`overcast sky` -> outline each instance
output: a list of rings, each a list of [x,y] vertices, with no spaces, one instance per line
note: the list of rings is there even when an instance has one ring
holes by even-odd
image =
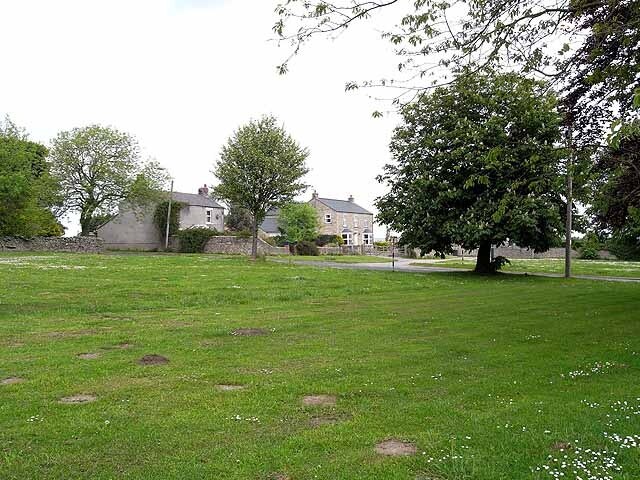
[[[308,182],[313,187],[300,198],[307,199],[315,187],[321,196],[346,199],[352,193],[360,205],[373,210],[373,200],[385,191],[374,179],[389,158],[388,145],[397,117],[371,118],[372,111],[387,108],[361,92],[344,92],[344,83],[349,80],[364,80],[389,75],[394,64],[391,47],[371,28],[355,28],[334,41],[316,41],[291,63],[289,75],[279,76],[275,69],[289,51],[273,42],[274,0],[1,0],[0,5],[0,43],[3,47],[3,73],[0,77],[0,115],[8,114],[16,123],[26,128],[32,139],[47,144],[59,131],[92,124],[110,125],[135,135],[145,155],[156,158],[174,176],[176,190],[195,193],[199,185],[216,183],[211,172],[222,145],[238,126],[263,114],[275,114],[299,143],[310,149]],[[385,236],[380,228],[375,237]],[[68,233],[77,233],[75,225]]]

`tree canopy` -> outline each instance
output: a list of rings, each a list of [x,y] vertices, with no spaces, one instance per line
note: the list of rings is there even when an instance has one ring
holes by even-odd
[[[307,187],[301,180],[308,171],[305,163],[309,153],[307,149],[302,147],[281,127],[274,116],[265,116],[260,119],[251,121],[238,129],[222,148],[219,160],[214,169],[214,173],[221,183],[214,188],[214,194],[219,198],[237,207],[245,209],[251,213],[253,221],[252,230],[253,238],[252,255],[254,259],[257,254],[257,240],[258,226],[264,219],[267,211],[272,208],[282,206]]]
[[[43,145],[29,141],[26,133],[7,118],[4,123],[0,122],[0,235],[35,236],[47,236],[62,235],[65,231],[54,215],[60,199],[59,193],[60,185],[49,175],[49,165],[46,158],[48,151]]]
[[[291,54],[279,68],[282,73],[287,72],[289,62],[312,38],[337,36],[343,30],[383,12],[393,21],[377,26],[394,47],[398,60],[395,78],[346,83],[348,89],[376,86],[392,87],[398,94],[395,100],[409,102],[430,88],[448,83],[460,77],[462,67],[471,75],[487,66],[501,67],[542,76],[554,83],[565,101],[565,108],[572,110],[578,140],[584,143],[600,142],[603,126],[614,117],[628,111],[630,95],[640,84],[640,0],[486,0],[443,2],[439,0],[334,0],[287,0],[276,7],[277,19],[273,29],[282,41],[291,44]]]
[[[108,221],[116,214],[119,203],[125,201],[133,208],[145,206],[159,199],[160,191],[166,187],[168,177],[165,171],[157,162],[141,160],[137,141],[130,135],[109,127],[94,125],[86,127],[60,132],[52,142],[51,158],[52,172],[61,183],[64,194],[64,204],[67,209],[80,214],[81,234],[86,236]]]
[[[251,230],[253,225],[253,221],[251,213],[247,209],[231,205],[229,209],[228,213],[225,217],[225,225],[228,230],[238,232]]]
[[[281,207],[278,219],[278,226],[282,235],[287,242],[296,243],[303,241],[314,241],[318,236],[319,224],[316,210],[312,206],[307,203],[299,203],[293,202]]]
[[[394,163],[386,165],[379,180],[389,186],[390,192],[376,200],[381,221],[402,234],[399,242],[426,252],[434,251],[438,254],[450,253],[455,244],[466,250],[479,249],[476,270],[483,273],[492,270],[489,262],[490,246],[512,241],[523,247],[544,251],[553,245],[562,230],[561,211],[563,204],[561,198],[560,161],[564,152],[559,148],[561,116],[557,113],[557,99],[543,84],[513,73],[503,74],[489,73],[463,77],[450,86],[438,88],[402,110],[404,123],[395,130],[391,145]]]

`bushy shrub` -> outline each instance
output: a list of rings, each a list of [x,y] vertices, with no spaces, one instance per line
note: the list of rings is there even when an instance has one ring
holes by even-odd
[[[602,246],[600,241],[595,233],[588,233],[581,241],[578,247],[580,254],[580,259],[593,260],[600,258],[598,253]]]
[[[502,269],[503,266],[512,263],[506,257],[502,256],[496,256],[492,262],[490,264],[490,271],[495,273],[496,272]]]
[[[194,227],[181,230],[177,233],[180,243],[180,252],[185,253],[202,253],[207,242],[212,236],[216,236],[218,234],[216,230],[203,227]]]
[[[318,246],[314,242],[306,241],[301,241],[296,244],[295,250],[297,255],[318,256],[319,252]]]
[[[323,234],[316,237],[315,244],[320,247],[327,246],[331,244],[337,246],[343,245],[343,240],[341,236],[337,235],[331,235]]]
[[[167,199],[166,201],[160,202],[156,207],[154,214],[154,223],[158,230],[161,239],[165,239],[166,231],[167,217],[169,202]],[[169,235],[171,236],[177,234],[180,224],[180,214],[181,210],[186,204],[182,202],[175,201],[171,201],[171,212],[169,222]]]
[[[240,238],[252,238],[253,235],[252,234],[250,230],[242,230],[240,231],[235,233],[235,237],[236,236]]]
[[[389,247],[390,243],[386,241],[375,241],[374,244],[374,246],[379,247],[384,247],[382,248]]]

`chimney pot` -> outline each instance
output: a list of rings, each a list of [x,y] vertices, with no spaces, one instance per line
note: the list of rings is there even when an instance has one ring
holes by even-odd
[[[354,198],[351,194],[348,199],[349,202],[354,203]]]
[[[319,198],[317,191],[314,190],[312,194],[312,199],[315,199]]]

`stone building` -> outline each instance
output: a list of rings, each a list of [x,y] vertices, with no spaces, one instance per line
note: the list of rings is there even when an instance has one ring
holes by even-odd
[[[373,245],[374,240],[373,231],[373,226],[374,214],[355,203],[354,197],[350,196],[347,200],[331,199],[319,197],[318,193],[314,191],[311,199],[308,203],[312,205],[317,211],[320,224],[320,233],[324,235],[337,235],[342,237],[345,245],[350,246]]]
[[[349,246],[372,245],[374,240],[373,231],[373,214],[355,203],[353,196],[346,200],[323,198],[319,197],[318,193],[314,192],[308,203],[313,206],[318,215],[319,231],[320,235],[336,235],[342,237],[345,245]],[[272,209],[267,214],[260,228],[266,235],[273,236],[279,234],[278,225],[279,209]]]
[[[154,221],[155,205],[141,212],[135,211],[124,203],[119,206],[119,213],[111,220],[97,230],[97,235],[104,240],[104,248],[112,249],[156,250],[163,247],[162,234],[158,229]],[[199,193],[195,194],[179,192],[173,192],[172,200],[185,204],[180,213],[180,229],[192,227],[205,227],[214,229],[221,232],[224,230],[224,208],[210,197],[206,186],[199,188]]]

